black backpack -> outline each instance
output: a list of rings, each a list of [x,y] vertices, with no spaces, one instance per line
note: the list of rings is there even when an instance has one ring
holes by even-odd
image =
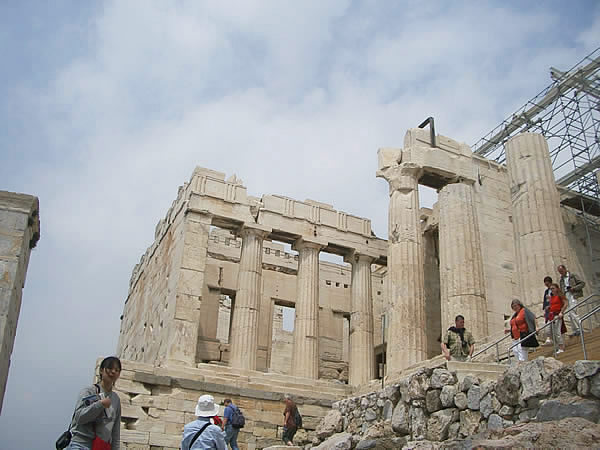
[[[297,430],[298,429],[302,428],[302,417],[297,407],[295,408],[294,417],[294,421],[296,425]]]
[[[235,428],[243,428],[245,425],[245,418],[241,411],[237,406],[233,405],[231,405],[232,410],[231,425]]]

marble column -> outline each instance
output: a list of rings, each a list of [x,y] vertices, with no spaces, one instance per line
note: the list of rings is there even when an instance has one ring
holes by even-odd
[[[471,183],[460,182],[447,185],[439,192],[438,201],[439,209],[439,242],[442,330],[454,325],[455,317],[460,314],[465,317],[466,326],[477,340],[488,336],[487,303],[485,292],[482,251],[480,235],[473,194],[473,187]]]
[[[425,359],[427,355],[424,290],[423,254],[418,187],[418,180],[422,169],[414,163],[403,163],[390,166],[377,173],[388,181],[390,198],[389,209],[388,270],[390,300],[390,320],[387,347],[387,373],[391,374],[399,371]]]
[[[509,139],[505,146],[512,201],[512,217],[520,285],[521,299],[525,305],[537,308],[542,303],[543,277],[550,276],[557,281],[556,267],[561,264],[568,265],[569,249],[560,207],[560,199],[553,172],[547,143],[543,135],[532,133],[524,133]]]
[[[235,311],[232,316],[230,347],[230,366],[243,369],[256,370],[256,366],[258,347],[258,330],[262,285],[262,267],[263,239],[269,233],[263,229],[244,227],[240,232],[242,239],[242,246],[238,277],[238,285],[234,307]]]
[[[294,334],[294,348],[292,358],[292,375],[300,377],[318,379],[319,373],[319,254],[322,244],[304,240],[300,240],[295,243],[293,248],[299,252],[299,262],[297,280]]]
[[[371,277],[371,264],[374,258],[354,253],[345,259],[352,264],[351,296],[350,337],[349,368],[349,384],[355,386],[361,385],[375,378],[374,339],[374,328]]]

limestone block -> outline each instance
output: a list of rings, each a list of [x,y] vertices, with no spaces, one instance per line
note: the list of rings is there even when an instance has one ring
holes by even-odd
[[[445,369],[441,368],[432,369],[433,371],[431,378],[431,388],[442,388],[448,385],[454,385],[457,381],[455,374]]]
[[[143,432],[132,430],[128,430],[122,429],[120,434],[122,442],[128,443],[149,444],[149,432]]]
[[[446,409],[432,413],[427,423],[426,440],[441,441],[447,439],[450,425],[458,420],[459,414],[458,410],[454,409]]]
[[[577,394],[582,397],[586,397],[590,395],[591,395],[591,383],[590,378],[583,378],[577,381]]]
[[[469,409],[474,410],[480,410],[480,403],[481,397],[480,386],[476,385],[472,385],[467,394],[467,405]]]
[[[578,380],[586,377],[590,377],[596,374],[600,369],[600,361],[583,360],[575,361],[574,367],[575,375]]]
[[[201,297],[204,280],[204,273],[199,271],[189,269],[181,268],[179,271],[179,280],[177,290],[177,294],[188,294],[192,296]]]
[[[165,422],[184,423],[184,413],[180,411],[174,411],[155,408],[149,408],[148,416],[157,419],[159,419]]]
[[[151,391],[147,388],[141,383],[129,380],[119,380],[117,383],[117,387],[120,391],[133,394],[140,394],[151,395]]]
[[[147,414],[144,411],[141,406],[133,406],[126,404],[121,404],[121,413],[122,417],[131,418],[146,418]]]
[[[440,400],[444,408],[452,407],[454,404],[454,399],[457,392],[457,387],[454,385],[445,385],[442,389],[440,395]]]
[[[438,411],[443,408],[443,406],[440,397],[441,389],[431,389],[426,394],[426,408],[429,413],[434,413],[432,412]]]
[[[412,407],[412,405],[409,409],[409,416],[411,432],[411,438],[414,440],[420,440],[424,439],[427,427],[427,418],[425,413],[423,409],[418,407]]]
[[[145,432],[161,433],[165,433],[166,423],[161,420],[149,418],[144,420],[138,420],[135,425],[136,431]]]
[[[392,417],[392,429],[398,434],[402,436],[410,434],[410,426],[408,414],[409,410],[407,406],[403,401],[399,401],[394,410]]]
[[[378,170],[382,170],[400,163],[402,156],[402,149],[380,148],[377,153],[378,157]]]
[[[173,435],[161,433],[152,433],[151,431],[149,438],[149,444],[153,446],[178,448],[181,443],[181,435]]]
[[[503,404],[511,406],[515,406],[519,403],[520,381],[520,368],[518,364],[510,367],[506,372],[499,377],[496,387],[496,394],[499,401]]]
[[[547,421],[560,420],[569,417],[582,417],[597,424],[600,419],[600,401],[584,399],[567,393],[562,393],[558,398],[546,400],[541,406],[537,415],[537,420],[542,422]]]
[[[481,420],[481,414],[479,411],[465,410],[460,412],[460,434],[463,436],[469,436],[475,434],[479,428],[479,424]]]
[[[591,379],[590,386],[590,390],[591,394],[598,398],[600,398],[600,373],[595,374]]]
[[[551,379],[552,393],[553,395],[557,395],[561,392],[568,392],[575,391],[577,386],[577,379],[574,370],[572,366],[565,366],[551,374],[550,381]]]

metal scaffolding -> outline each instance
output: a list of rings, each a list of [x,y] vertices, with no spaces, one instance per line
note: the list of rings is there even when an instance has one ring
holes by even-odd
[[[548,142],[555,177],[563,198],[563,203],[580,210],[586,216],[597,216],[589,219],[595,222],[600,213],[600,189],[596,173],[600,167],[600,47],[568,71],[562,72],[554,68],[549,69],[552,83],[471,147],[475,153],[501,163],[505,163],[505,152],[504,145],[508,138],[523,132],[537,132],[543,134]]]
[[[511,137],[524,132],[537,132],[543,134],[548,143],[554,174],[561,197],[561,204],[574,209],[566,209],[580,216],[584,221],[587,238],[590,261],[594,266],[595,262],[590,233],[600,233],[600,182],[598,173],[600,166],[600,48],[598,48],[565,73],[550,67],[551,84],[472,146],[473,152],[501,163],[505,163],[505,142]]]

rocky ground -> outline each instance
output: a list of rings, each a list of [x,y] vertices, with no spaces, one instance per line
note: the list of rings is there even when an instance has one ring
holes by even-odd
[[[317,450],[384,449],[555,448],[600,448],[600,361],[579,361],[572,366],[567,366],[551,358],[539,358],[532,361],[511,366],[494,382],[483,382],[470,376],[459,382],[455,374],[442,368],[421,370],[382,390],[347,399],[334,404],[334,409],[318,424],[314,445],[303,447]]]

